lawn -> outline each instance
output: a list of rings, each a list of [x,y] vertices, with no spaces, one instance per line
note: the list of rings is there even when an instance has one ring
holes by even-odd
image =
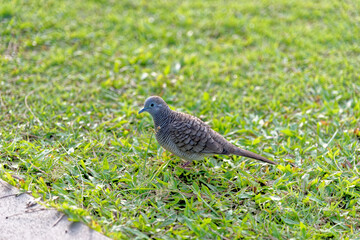
[[[44,1],[0,0],[0,177],[21,189],[32,191],[35,197],[42,197],[45,202],[68,214],[75,221],[81,221],[115,239],[181,239],[185,238],[200,239],[352,239],[360,237],[360,140],[360,1],[310,0],[301,1],[269,0],[219,1],[208,0],[160,1],[105,0],[93,1]],[[137,114],[149,95],[161,95],[174,109],[198,116],[236,145],[279,162],[276,167],[245,158],[217,156],[193,163],[190,170],[181,169],[182,160],[160,148],[154,137],[152,118],[147,114]]]

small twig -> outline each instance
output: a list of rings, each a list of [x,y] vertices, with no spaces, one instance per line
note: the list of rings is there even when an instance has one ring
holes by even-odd
[[[15,196],[19,193],[14,193],[16,194],[11,194],[3,196],[0,197],[0,199],[6,198],[9,197]]]
[[[286,163],[288,163],[293,167],[298,168],[295,164],[289,161]]]
[[[0,197],[0,199],[1,199],[14,196],[18,197],[19,196],[26,193],[29,194],[32,192],[28,191],[26,192],[20,192],[16,193],[3,196]]]
[[[348,167],[350,169],[352,169],[352,166],[350,162],[349,162],[346,158],[345,163]]]
[[[33,94],[35,90],[34,90],[30,92],[28,92],[30,93],[26,95],[25,100],[25,104],[27,109],[28,109],[35,119],[37,121],[41,124],[39,125],[42,125],[42,122],[38,119],[29,106],[27,102],[28,97],[32,94]]]
[[[175,230],[184,226],[180,225],[175,225],[175,226],[171,228],[174,230]]]
[[[24,181],[24,179],[16,175],[12,174],[11,176],[15,179],[22,181]]]
[[[28,141],[30,138],[36,139],[40,138],[38,136],[31,134],[27,134],[23,133],[21,134],[22,136],[27,138]]]
[[[208,229],[212,232],[218,236],[222,239],[226,240],[230,240],[230,239],[221,235],[214,230],[210,227]]]
[[[62,219],[65,215],[66,214],[61,214],[61,215],[53,225],[52,227],[55,227]]]
[[[8,218],[17,216],[22,215],[28,213],[33,213],[46,210],[51,210],[53,209],[44,208],[40,208],[38,209],[31,209],[25,210],[25,211],[21,213],[17,213],[9,216],[6,216],[6,219],[8,219]]]
[[[48,175],[46,172],[37,167],[32,163],[32,165],[30,165],[42,173],[46,175]]]

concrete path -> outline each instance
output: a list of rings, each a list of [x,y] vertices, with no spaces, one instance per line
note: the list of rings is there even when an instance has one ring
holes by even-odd
[[[45,208],[41,205],[34,202],[34,198],[27,194],[16,195],[20,192],[18,189],[1,180],[0,181],[0,240],[5,240],[9,239],[14,240],[35,239],[39,240],[60,239],[76,239],[83,240],[87,239],[96,240],[108,240],[110,239],[92,229],[91,229],[84,224],[79,222],[70,222],[63,214],[52,208]]]

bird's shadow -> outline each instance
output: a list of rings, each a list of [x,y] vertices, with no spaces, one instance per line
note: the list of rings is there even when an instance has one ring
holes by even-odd
[[[183,162],[179,161],[180,162],[175,162],[170,166],[172,171],[174,172],[175,176],[185,184],[190,185],[192,185],[194,181],[196,181],[200,179],[200,178],[209,177],[209,172],[205,169],[204,168],[203,163],[199,162],[195,162],[195,161],[185,168],[183,166]]]

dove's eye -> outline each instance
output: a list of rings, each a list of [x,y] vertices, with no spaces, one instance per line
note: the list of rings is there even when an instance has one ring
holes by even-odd
[[[150,107],[154,107],[154,103],[152,103],[151,102]]]

